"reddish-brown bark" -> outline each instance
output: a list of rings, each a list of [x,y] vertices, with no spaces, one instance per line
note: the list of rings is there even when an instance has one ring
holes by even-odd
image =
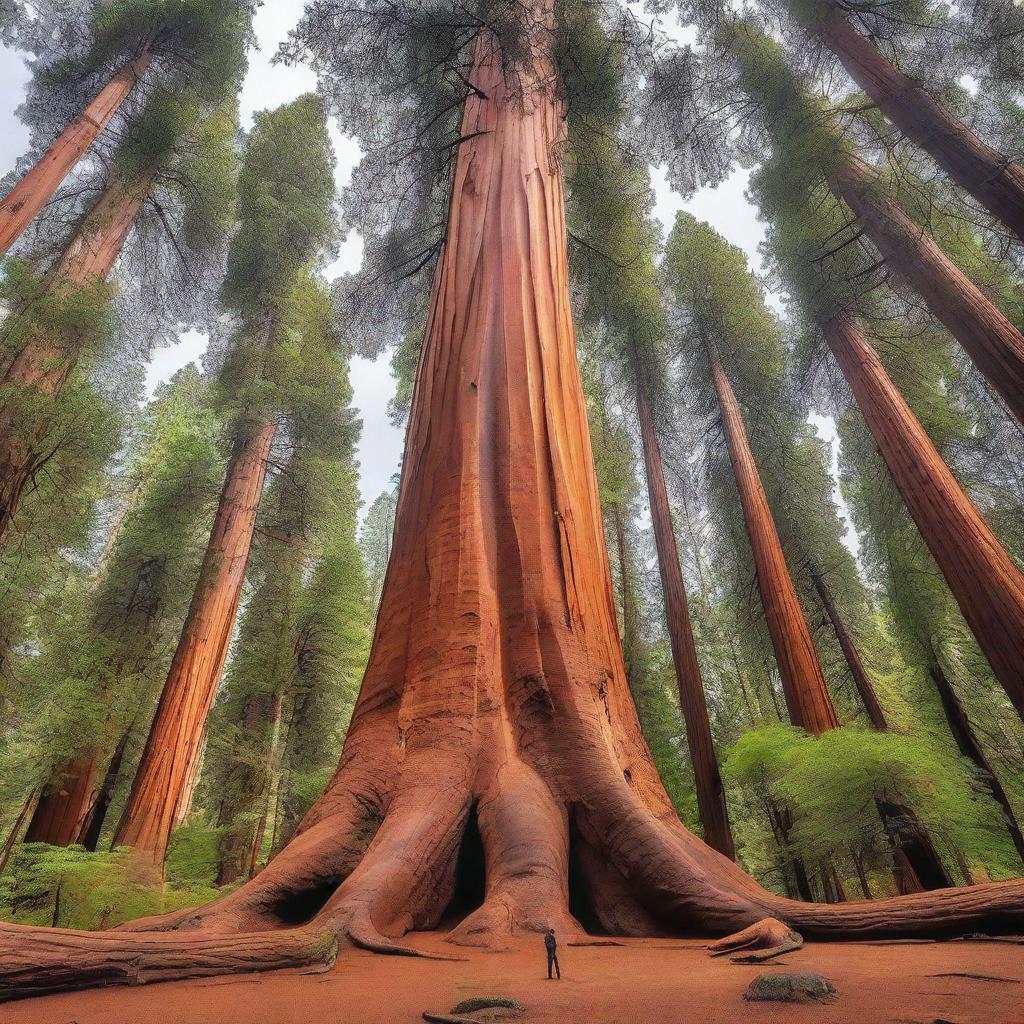
[[[119,778],[131,730],[129,728],[123,732],[104,774],[103,780],[96,794],[76,841],[90,851],[96,851],[116,784]]]
[[[449,934],[453,942],[502,945],[512,933],[556,927],[566,939],[581,930],[568,908],[570,831],[589,905],[610,930],[637,935],[687,931],[712,935],[757,926],[743,941],[785,941],[791,927],[831,939],[936,934],[1013,924],[1024,906],[1024,881],[863,903],[807,905],[772,894],[685,829],[675,815],[643,741],[626,680],[572,326],[559,153],[563,121],[543,52],[506,75],[494,39],[480,35],[469,77],[476,88],[465,104],[445,246],[437,267],[410,421],[393,548],[369,663],[337,772],[286,848],[253,880],[208,907],[133,923],[130,928],[100,934],[0,925],[0,999],[77,987],[331,961],[335,942],[310,943],[310,936],[327,936],[380,952],[416,954],[395,942],[410,930],[436,927],[456,892],[459,847],[473,818],[483,846],[483,901]],[[532,86],[524,101],[509,89],[512,81]]]
[[[928,152],[949,176],[1019,237],[1024,239],[1024,167],[986,144],[947,108],[928,93],[919,82],[901,71],[881,53],[877,46],[853,27],[845,14],[834,7],[815,24],[815,34],[837,56],[851,77],[875,103],[884,115],[909,139]]]
[[[150,62],[151,55],[147,46],[140,55],[127,63],[115,74],[75,119],[71,121],[29,171],[25,173],[0,202],[0,255],[4,254],[21,235],[35,217],[52,197],[67,175],[96,139],[133,90]]]
[[[243,423],[228,466],[217,511],[192,601],[123,815],[113,845],[130,847],[155,866],[162,867],[170,834],[189,791],[199,756],[207,718],[221,675],[237,611],[275,429],[274,420],[258,419]]]
[[[21,403],[18,399],[28,393],[45,400],[53,398],[61,391],[78,361],[83,340],[76,330],[32,333],[7,366],[0,368],[0,401],[0,544],[9,528],[25,488],[43,454],[39,446],[51,421],[44,411],[25,424]],[[155,174],[149,172],[129,182],[113,179],[84,219],[46,279],[47,290],[86,287],[108,278],[142,205],[151,192]]]
[[[1024,575],[1009,557],[977,509],[943,461],[923,428],[896,388],[866,336],[851,317],[840,313],[823,324],[824,335],[851,389],[878,448],[928,548],[942,572],[966,620],[996,675],[1020,714],[1024,716]]]
[[[735,859],[735,850],[699,665],[664,475],[662,457],[649,402],[642,388],[638,388],[636,401],[641,433],[648,493],[662,585],[662,591],[680,703],[686,727],[687,742],[693,767],[698,806],[705,842],[731,859]]]
[[[829,174],[829,184],[863,223],[865,231],[892,270],[920,295],[930,311],[957,339],[1015,417],[1024,424],[1024,336],[966,275],[960,271],[930,235],[912,220],[896,202],[884,194],[875,172],[855,155],[843,154]]]
[[[754,560],[759,591],[780,674],[791,722],[816,736],[838,726],[838,721],[799,600],[788,569],[771,512],[751,450],[740,410],[731,386],[717,357],[712,353],[709,357],[723,425]]]
[[[96,793],[96,783],[99,767],[96,757],[88,753],[68,762],[54,773],[53,777],[43,791],[25,835],[25,842],[43,842],[58,846],[67,846],[77,842],[86,821]]]

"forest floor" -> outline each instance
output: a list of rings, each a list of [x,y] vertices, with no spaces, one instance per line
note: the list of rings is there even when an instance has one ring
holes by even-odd
[[[921,945],[811,944],[770,966],[735,965],[724,959],[710,959],[699,943],[679,940],[628,940],[621,946],[560,948],[563,980],[546,981],[544,948],[539,937],[534,943],[501,953],[467,951],[467,962],[446,962],[383,956],[346,949],[331,972],[317,975],[288,972],[186,981],[133,988],[117,987],[16,1002],[0,1007],[2,1024],[416,1024],[424,1010],[445,1013],[459,1001],[472,996],[507,995],[526,1005],[523,1024],[722,1024],[812,1024],[946,1024],[1024,1024],[1024,946],[984,942],[958,942]],[[765,972],[819,972],[837,988],[837,998],[829,1004],[791,1005],[744,1002],[743,991],[757,974]],[[419,947],[453,952],[437,934],[413,937]]]

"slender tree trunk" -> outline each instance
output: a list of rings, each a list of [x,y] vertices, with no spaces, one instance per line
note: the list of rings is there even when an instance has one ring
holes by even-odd
[[[245,423],[229,463],[214,524],[186,621],[113,845],[130,846],[156,867],[162,867],[171,830],[188,794],[188,784],[201,751],[207,716],[216,692],[235,620],[275,429],[273,420],[261,419]]]
[[[771,512],[750,447],[746,431],[735,395],[717,357],[711,353],[711,367],[725,433],[754,558],[758,585],[792,723],[816,736],[838,726],[838,721],[799,600],[790,576]]]
[[[77,331],[40,332],[33,329],[10,363],[0,371],[0,545],[10,525],[24,491],[38,465],[46,459],[42,444],[51,421],[51,400],[60,393],[78,361],[83,340]],[[155,176],[152,170],[129,183],[113,180],[87,215],[45,282],[46,290],[86,288],[108,277],[144,201],[151,193]],[[45,406],[38,414],[25,418],[24,399],[27,393]],[[4,327],[8,330],[25,314],[12,310]]]
[[[985,785],[1001,809],[1003,817],[1018,855],[1024,860],[1024,839],[1019,822],[1004,788],[976,736],[960,699],[936,658],[929,672],[938,692],[947,723],[961,753],[976,766]]]
[[[2,873],[18,840],[21,829],[30,815],[39,792],[34,789],[28,796],[23,804],[7,837],[0,851],[0,873]]]
[[[756,943],[786,941],[788,926],[822,938],[913,937],[1013,925],[1024,907],[1024,880],[866,903],[804,904],[768,892],[679,823],[643,740],[624,670],[570,307],[559,143],[564,127],[550,63],[540,43],[529,46],[510,74],[492,34],[478,36],[460,133],[445,246],[438,263],[412,407],[394,542],[370,659],[336,774],[286,847],[256,878],[204,908],[144,920],[101,934],[0,924],[0,1000],[83,987],[333,962],[340,941],[381,953],[423,955],[397,941],[410,930],[436,928],[455,893],[460,844],[474,812],[484,849],[485,901],[448,935],[452,942],[506,945],[509,934],[557,928],[566,938],[582,930],[569,911],[569,834],[574,835],[582,867],[577,881],[607,928],[621,934],[663,934],[683,928],[710,935],[753,927]]]
[[[856,156],[846,154],[829,173],[830,186],[862,221],[866,232],[882,255],[889,267],[919,294],[933,315],[952,333],[1016,418],[1024,424],[1024,336],[966,275],[961,272],[925,230],[913,222],[898,204],[883,193],[875,172]]]
[[[966,495],[887,374],[877,354],[858,325],[848,315],[839,314],[822,325],[825,336],[867,422],[877,446],[927,546],[943,574],[965,618],[993,670],[1019,713],[1024,717],[1024,575],[1006,553],[970,498]]]
[[[85,823],[94,799],[99,765],[95,754],[87,753],[66,763],[54,776],[43,790],[24,838],[26,843],[41,842],[63,847],[75,843]]]
[[[878,800],[877,805],[894,860],[894,876],[898,892],[903,894],[953,886],[953,881],[946,870],[927,830],[913,809],[901,803]],[[854,640],[834,601],[832,594],[818,572],[812,570],[811,576],[824,606],[873,727],[880,731],[888,731],[888,724]]]
[[[263,831],[266,825],[267,805],[275,763],[283,693],[279,689],[277,693],[264,693],[255,695],[247,702],[243,723],[246,734],[250,736],[266,736],[266,757],[261,765],[235,765],[242,777],[232,781],[232,791],[237,793],[236,786],[241,788],[236,797],[222,803],[217,820],[219,825],[227,829],[221,848],[217,879],[217,885],[230,884],[244,875],[250,877],[254,874],[256,857],[262,844]],[[235,820],[244,815],[252,815],[262,806],[262,818],[245,831],[239,829]]]
[[[706,843],[734,860],[735,849],[730,827],[724,788],[720,774],[692,628],[686,591],[682,575],[664,475],[661,453],[649,404],[641,387],[637,389],[637,406],[642,438],[647,485],[661,577],[665,611],[681,708],[686,726],[687,741],[693,766],[698,807]]]
[[[626,672],[629,679],[633,679],[639,634],[638,621],[634,595],[628,571],[628,557],[623,513],[620,505],[614,505],[611,511],[616,539],[617,555],[619,566],[620,600],[622,615],[622,641]]]
[[[818,572],[812,570],[811,575],[814,584],[836,636],[864,707],[872,726],[879,731],[886,731],[888,727],[884,712],[879,703],[872,683],[861,658],[855,642],[837,608],[830,591]]]
[[[275,701],[272,717],[272,738],[268,769],[263,793],[261,797],[261,807],[260,816],[253,836],[248,864],[248,878],[253,877],[256,872],[259,855],[262,848],[274,790],[274,784],[280,765],[282,748],[280,731],[283,700],[283,692],[279,692]]]
[[[71,121],[29,171],[24,174],[0,203],[0,257],[8,250],[52,197],[70,171],[85,153],[134,89],[152,58],[148,45],[140,55],[127,63],[116,73],[75,119]]]
[[[1024,240],[1024,167],[986,144],[948,109],[929,94],[918,81],[903,73],[880,52],[876,45],[853,27],[844,13],[834,8],[814,26],[817,37],[837,55],[851,77],[877,105],[883,114],[908,138],[930,154],[941,168],[961,187],[972,195],[995,217],[1000,220],[1020,238]]]
[[[130,726],[123,732],[105,772],[103,780],[76,841],[84,846],[86,850],[93,852],[97,850],[101,833],[114,791],[120,776],[125,751],[132,731]]]

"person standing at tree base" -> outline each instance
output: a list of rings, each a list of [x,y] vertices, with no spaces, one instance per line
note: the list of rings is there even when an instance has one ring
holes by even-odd
[[[552,980],[552,968],[554,968],[555,976],[560,981],[560,969],[557,956],[557,946],[554,929],[549,929],[544,938],[544,942],[547,954],[547,976],[548,980]]]

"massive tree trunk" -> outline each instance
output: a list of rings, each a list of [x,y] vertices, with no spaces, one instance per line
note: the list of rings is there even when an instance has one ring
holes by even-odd
[[[978,768],[981,778],[994,799],[1000,807],[1014,846],[1024,862],[1024,839],[1019,822],[1003,786],[993,769],[987,755],[979,742],[961,701],[935,655],[929,673],[936,687],[949,728],[960,751]]]
[[[67,175],[96,139],[133,90],[149,63],[151,56],[148,46],[138,56],[124,65],[108,82],[75,119],[70,122],[30,170],[26,172],[0,202],[0,256],[7,252],[57,190]]]
[[[933,844],[929,833],[913,809],[901,803],[880,799],[877,803],[894,861],[894,875],[898,892],[906,893],[949,887],[954,884]],[[872,726],[879,731],[888,731],[888,723],[853,637],[837,607],[828,586],[816,570],[811,570],[811,577],[836,636]]]
[[[286,848],[253,880],[212,905],[100,934],[0,925],[0,999],[110,982],[124,983],[332,961],[339,939],[379,952],[411,953],[395,941],[408,931],[436,927],[456,892],[458,853],[466,829],[475,819],[485,852],[482,902],[451,933],[452,942],[503,945],[514,933],[556,927],[568,938],[583,931],[569,911],[569,835],[573,835],[581,889],[607,929],[624,934],[722,934],[776,917],[812,935],[830,938],[929,935],[1012,925],[1024,907],[1024,881],[865,903],[806,905],[772,894],[681,826],[642,739],[623,664],[570,311],[560,157],[562,120],[544,53],[506,75],[494,38],[483,32],[477,42],[456,162],[446,243],[437,268],[411,414],[394,543],[370,660],[337,772]],[[524,101],[509,91],[513,82],[531,87]]]
[[[668,628],[680,703],[686,727],[687,741],[693,766],[698,807],[706,843],[734,860],[735,850],[697,655],[664,475],[662,459],[650,406],[642,387],[637,388],[637,407],[643,447],[645,470]]]
[[[190,789],[190,782],[200,755],[207,717],[216,692],[235,621],[275,430],[274,420],[259,418],[243,422],[226,473],[216,516],[191,604],[125,809],[113,845],[130,847],[155,866],[162,867],[170,834]]]
[[[46,456],[40,446],[51,421],[51,401],[62,390],[78,360],[84,338],[73,328],[47,332],[34,328],[6,367],[0,367],[0,545],[10,525],[23,493],[39,462]],[[151,192],[155,176],[151,171],[127,183],[114,178],[88,213],[43,285],[50,292],[65,289],[70,293],[107,279],[142,205]],[[25,396],[41,400],[42,408],[37,414],[25,416]],[[23,311],[10,312],[8,326],[18,323]]]
[[[1024,717],[1024,575],[1009,557],[977,509],[938,454],[932,442],[896,388],[862,330],[848,315],[838,314],[822,325],[824,334],[864,416],[880,452],[928,548],[942,572],[966,620],[999,681],[1020,714]]]
[[[839,725],[803,612],[787,566],[771,512],[751,450],[740,410],[731,386],[716,355],[709,353],[714,384],[718,398],[722,421],[753,555],[759,591],[780,674],[791,722],[816,736]]]
[[[928,152],[949,176],[1019,237],[1024,240],[1024,167],[981,141],[961,120],[929,94],[918,81],[904,74],[881,53],[876,45],[853,27],[845,14],[834,8],[814,26],[817,37],[837,55],[852,78],[877,105],[882,112],[905,136]]]
[[[954,335],[1018,421],[1024,424],[1024,336],[979,288],[957,268],[936,242],[881,190],[876,173],[857,157],[849,154],[839,159],[827,178],[832,188],[862,221],[866,232],[891,269],[918,293],[934,316]]]

